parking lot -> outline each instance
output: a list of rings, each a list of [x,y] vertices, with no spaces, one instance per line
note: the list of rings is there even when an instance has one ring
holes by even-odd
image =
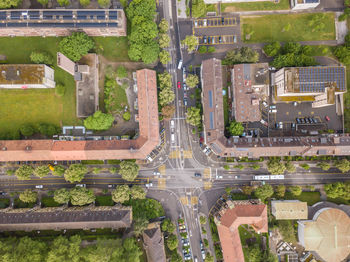
[[[216,46],[232,44],[237,44],[240,40],[240,35],[239,16],[232,16],[230,17],[223,17],[207,18],[195,19],[192,24],[193,34],[198,37],[200,45],[214,45]],[[219,30],[220,34],[217,34]]]
[[[312,108],[312,102],[290,102],[288,103],[279,103],[275,105],[270,105],[269,121],[270,136],[287,135],[315,135],[326,132],[329,130],[334,130],[334,132],[342,132],[342,118],[336,114],[336,105],[334,105],[318,108]],[[272,110],[270,106],[274,107]]]

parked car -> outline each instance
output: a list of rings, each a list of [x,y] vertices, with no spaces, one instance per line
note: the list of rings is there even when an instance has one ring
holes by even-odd
[[[171,120],[170,123],[170,127],[173,128],[175,127],[175,123],[174,120]]]
[[[223,179],[223,176],[221,175],[216,175],[216,179]]]
[[[206,44],[207,42],[207,37],[205,35],[203,38],[203,43]]]
[[[277,113],[277,110],[275,109],[271,109],[270,108],[269,113]]]
[[[299,125],[301,122],[300,118],[296,118],[296,121]]]
[[[294,129],[295,129],[296,125],[294,122],[292,123],[291,124],[291,128]]]
[[[236,43],[237,43],[237,36],[234,36],[233,38],[233,42]]]
[[[207,25],[207,19],[203,19],[203,26],[206,27]]]
[[[282,129],[283,129],[283,122],[279,122],[279,128]]]
[[[219,43],[222,43],[222,38],[223,37],[219,36]]]
[[[271,104],[270,109],[276,109],[276,105],[272,105]]]
[[[81,187],[85,188],[86,186],[86,184],[76,184],[76,187]]]
[[[38,189],[42,189],[43,187],[43,185],[36,185],[35,188]]]
[[[204,147],[206,148],[202,151],[207,155],[209,155],[211,153],[211,149],[208,147]]]
[[[265,106],[263,107],[268,107],[268,105],[266,101],[264,101],[261,103]]]
[[[330,121],[330,120],[329,116],[325,116],[326,121]]]
[[[187,98],[185,96],[184,101],[184,106],[187,106]]]
[[[212,43],[211,42],[211,37],[208,36],[208,44]]]
[[[203,176],[199,173],[194,173],[194,176],[196,177],[200,177]]]
[[[146,183],[145,185],[147,189],[148,188],[153,187],[153,183],[151,182],[150,183]]]
[[[225,21],[224,17],[222,17],[221,21],[224,26]]]
[[[198,25],[198,21],[196,19],[194,22],[195,27],[199,26]]]
[[[306,117],[304,118],[305,122],[306,123],[310,123],[308,118]]]
[[[185,91],[189,90],[189,89],[185,83],[183,83],[183,87]]]
[[[187,98],[187,93],[188,92],[184,91],[184,98]]]

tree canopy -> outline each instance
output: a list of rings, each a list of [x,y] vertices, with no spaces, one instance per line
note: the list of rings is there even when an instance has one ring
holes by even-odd
[[[38,193],[36,192],[28,189],[24,191],[19,194],[19,198],[22,202],[27,203],[32,203],[36,202]]]
[[[186,112],[186,122],[194,126],[199,126],[201,122],[201,117],[200,108],[194,107],[189,107]]]
[[[231,121],[228,127],[227,126],[227,131],[233,136],[237,136],[242,135],[243,131],[244,131],[244,127],[243,127],[242,123],[234,121]]]
[[[22,3],[22,0],[1,0],[0,3],[0,9],[5,9],[13,7],[16,7]]]
[[[207,14],[207,8],[205,3],[204,0],[193,0],[192,3],[192,17],[195,18],[201,17]]]
[[[322,169],[322,170],[327,171],[330,169],[331,165],[328,163],[324,161],[319,163],[316,165]]]
[[[268,171],[273,175],[283,174],[286,170],[286,167],[283,163],[278,160],[271,160],[267,163]]]
[[[54,195],[54,201],[60,204],[65,204],[69,202],[70,198],[70,193],[66,188],[63,188],[55,190]]]
[[[119,203],[123,203],[129,200],[130,198],[130,190],[128,186],[129,185],[118,185],[112,192],[112,200],[115,202]]]
[[[284,185],[278,185],[275,190],[277,197],[282,198],[283,198],[285,194],[286,188]]]
[[[59,49],[62,53],[73,61],[78,61],[80,60],[82,56],[86,55],[89,51],[95,47],[95,44],[93,40],[86,34],[82,32],[73,32],[70,36],[64,37],[59,44]]]
[[[168,119],[172,118],[175,112],[175,106],[173,105],[165,105],[167,106],[163,106],[161,112],[163,116],[166,119]]]
[[[174,232],[174,231],[176,228],[174,224],[169,218],[165,218],[167,219],[164,219],[161,225],[161,229],[162,231],[171,233]]]
[[[164,48],[169,47],[170,42],[170,38],[168,34],[164,33],[162,34],[160,34],[159,37],[159,46],[160,48]]]
[[[193,88],[197,86],[199,83],[199,79],[197,75],[192,74],[188,74],[186,78],[186,83],[189,88]]]
[[[171,250],[175,250],[177,248],[178,244],[178,239],[176,235],[172,234],[170,234],[166,240],[166,244],[170,251]]]
[[[169,25],[168,21],[163,18],[162,19],[158,25],[160,33],[166,33],[169,29]]]
[[[81,164],[71,164],[67,170],[65,170],[64,176],[65,180],[71,182],[71,183],[80,182],[88,172],[87,167]]]
[[[255,63],[259,60],[259,56],[258,52],[249,47],[243,47],[239,49],[234,49],[230,51],[227,52],[224,60],[223,63],[227,65],[232,65],[240,63]]]
[[[135,162],[129,161],[122,161],[120,164],[120,170],[119,172],[123,179],[124,179],[127,181],[132,181],[137,177],[139,170],[139,166]]]
[[[257,188],[254,193],[256,197],[263,201],[268,198],[269,198],[273,195],[274,191],[272,186],[268,184],[266,184]]]
[[[291,192],[293,196],[299,196],[302,192],[302,187],[297,185],[295,186],[291,186],[289,187],[289,191]]]
[[[295,173],[296,171],[296,167],[292,162],[288,161],[285,163],[285,168],[287,172],[291,173]]]
[[[36,167],[34,171],[34,175],[35,175],[41,178],[47,176],[49,174],[50,170],[48,166],[47,165],[44,165]]]
[[[175,94],[172,88],[166,87],[159,92],[159,103],[162,107],[163,106],[167,105],[173,102],[175,98]]]
[[[280,53],[281,48],[281,44],[279,42],[275,41],[276,42],[273,42],[264,46],[263,50],[267,56],[275,56]]]
[[[96,111],[95,113],[84,120],[84,125],[87,129],[96,130],[105,130],[109,129],[112,125],[114,121],[114,118],[112,114],[107,114],[103,113],[100,111]]]
[[[339,161],[336,161],[334,166],[339,169],[342,173],[345,173],[349,171],[350,169],[350,161],[347,160],[347,159],[343,159]]]
[[[72,205],[76,205],[80,206],[89,204],[94,202],[95,200],[95,196],[92,189],[88,189],[83,187],[76,187],[70,190],[70,198]]]
[[[324,185],[324,189],[328,197],[333,198],[342,198],[346,200],[350,200],[350,183],[336,182],[334,183],[332,183]]]
[[[33,63],[40,64],[52,65],[54,60],[53,61],[53,57],[50,53],[43,51],[33,51],[30,56],[30,58]]]
[[[65,172],[65,168],[61,165],[56,165],[55,167],[54,165],[54,170],[52,172],[53,175],[56,176],[63,176]]]
[[[171,74],[165,71],[166,72],[157,74],[159,87],[161,89],[168,88],[166,87],[171,88],[172,88],[172,78]]]
[[[162,50],[159,54],[159,59],[160,63],[162,63],[164,65],[168,64],[168,61],[169,63],[171,59],[170,58],[170,53],[168,51],[164,50]]]
[[[199,44],[198,39],[195,35],[187,35],[184,40],[181,41],[182,44],[186,46],[187,46],[187,48],[188,52],[192,52],[197,48],[198,44]]]
[[[22,180],[29,180],[34,171],[33,167],[32,167],[28,165],[21,165],[15,172],[15,176],[16,174],[17,179]]]
[[[131,189],[130,190],[130,194],[133,199],[145,199],[146,197],[146,193],[145,191],[141,186],[137,185],[133,185]]]

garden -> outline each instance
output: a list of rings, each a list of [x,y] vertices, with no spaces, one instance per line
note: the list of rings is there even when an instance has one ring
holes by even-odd
[[[329,40],[335,40],[335,32],[334,13],[303,13],[301,14],[282,14],[258,16],[246,16],[241,18],[242,32],[242,39],[248,43],[264,43],[274,41],[306,41]]]

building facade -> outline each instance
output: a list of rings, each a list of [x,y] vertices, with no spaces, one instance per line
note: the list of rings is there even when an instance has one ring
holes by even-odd
[[[320,4],[320,0],[291,0],[291,9],[295,10],[308,9],[315,8]]]
[[[54,74],[54,70],[46,65],[26,64],[2,64],[0,67],[0,88],[16,89],[37,88],[55,88]]]
[[[31,9],[29,10],[21,9],[0,10],[0,37],[7,36],[40,36],[44,37],[61,36],[66,36],[75,31],[82,31],[91,36],[126,36],[126,18],[123,9],[91,9],[87,10],[73,9]]]

